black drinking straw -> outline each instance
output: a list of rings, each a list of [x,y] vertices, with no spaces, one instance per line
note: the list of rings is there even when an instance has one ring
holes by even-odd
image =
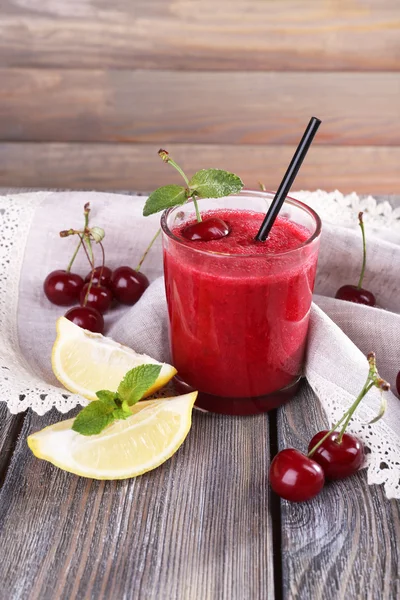
[[[299,170],[321,122],[318,118],[312,117],[308,125],[298,146],[274,198],[262,224],[255,238],[258,241],[265,241],[267,238],[278,214]]]

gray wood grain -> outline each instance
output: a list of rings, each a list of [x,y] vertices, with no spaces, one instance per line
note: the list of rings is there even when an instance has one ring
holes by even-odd
[[[354,0],[350,2],[333,2],[329,0],[284,0],[219,0],[217,9],[215,0],[115,0],[108,2],[101,0],[47,0],[2,0],[0,27],[0,64],[12,66],[74,66],[78,68],[125,68],[211,70],[229,69],[251,71],[276,70],[324,71],[399,70],[399,0]]]
[[[365,470],[347,479],[326,485],[321,494],[309,502],[300,504],[281,501],[283,592],[284,600],[330,599],[335,600],[397,600],[400,596],[400,501],[387,500],[381,486],[368,486]],[[279,447],[293,447],[305,451],[312,436],[327,425],[321,406],[310,387],[306,385],[301,396],[281,409],[278,416]]]
[[[174,169],[168,169],[156,155],[161,144],[95,143],[0,143],[0,187],[56,188],[90,190],[121,189],[136,189],[149,192],[159,186],[180,181]],[[399,165],[400,161],[400,147],[382,147],[319,146],[311,148],[296,179],[296,189],[313,189],[338,190],[346,194],[355,191],[360,194],[391,194],[400,193]],[[168,144],[167,149],[189,175],[199,169],[212,166],[239,173],[248,189],[258,189],[260,180],[270,189],[276,189],[293,155],[294,146],[272,146],[188,144]]]
[[[5,403],[0,402],[0,486],[4,478],[13,453],[16,441],[24,419],[24,414],[15,415],[11,415]]]
[[[400,146],[400,73],[262,73],[238,72],[233,77],[231,72],[176,72],[172,71],[51,69],[37,69],[0,69],[0,140],[12,142],[114,142],[168,144],[166,143],[252,144],[295,145],[311,114],[316,114],[323,122],[315,141],[315,145],[382,146]],[[314,92],[310,107],[310,90]]]
[[[195,414],[192,430],[181,449],[163,466],[136,479],[119,482],[99,482],[76,477],[35,458],[26,446],[27,434],[61,418],[55,411],[43,418],[28,412],[0,497],[0,546],[4,555],[0,565],[1,596],[10,600],[138,599],[155,600],[248,600],[273,598],[272,542],[267,471],[269,457],[268,420],[265,416],[250,418],[234,418]]]

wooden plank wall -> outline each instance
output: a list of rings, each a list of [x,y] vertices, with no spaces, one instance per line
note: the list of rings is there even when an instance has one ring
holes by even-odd
[[[135,189],[148,191],[161,184],[176,181],[176,176],[155,155],[159,147],[167,147],[189,172],[209,165],[238,171],[248,187],[255,187],[260,179],[271,189],[277,186],[304,127],[313,113],[324,121],[296,184],[297,188],[355,191],[363,193],[400,193],[400,0],[112,0],[0,0],[0,186],[51,187],[87,189]]]

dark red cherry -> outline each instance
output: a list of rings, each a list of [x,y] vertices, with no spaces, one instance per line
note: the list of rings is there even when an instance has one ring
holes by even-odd
[[[82,277],[76,274],[62,270],[56,270],[48,274],[44,282],[44,291],[47,298],[54,304],[61,306],[68,306],[78,301],[79,295],[84,283]]]
[[[228,235],[230,231],[229,227],[226,222],[218,218],[211,217],[200,222],[196,222],[183,228],[182,234],[185,238],[191,241],[207,241],[219,239]]]
[[[121,266],[114,270],[111,280],[111,287],[113,295],[121,304],[132,305],[136,303],[149,285],[149,282],[146,276],[142,273],[135,270],[128,266]]]
[[[300,502],[309,500],[318,494],[323,488],[325,479],[323,470],[319,464],[295,449],[284,449],[275,456],[271,464],[269,474],[271,486],[274,492],[284,499],[296,502]]]
[[[351,434],[344,433],[341,443],[338,442],[340,432],[334,431],[327,438],[313,454],[311,458],[320,464],[324,471],[326,478],[332,480],[345,478],[355,473],[362,466],[364,459],[364,451],[362,442]],[[329,431],[319,431],[312,439],[308,448],[309,452]]]
[[[345,285],[340,287],[336,293],[335,298],[355,303],[362,304],[370,306],[376,306],[376,300],[374,294],[367,290],[356,286],[350,285]]]
[[[398,374],[397,373],[396,383],[397,391],[400,397],[400,370]]]
[[[94,268],[93,273],[93,277],[92,284],[99,284],[103,286],[110,287],[111,283],[112,271],[109,267],[105,266],[99,266]],[[91,276],[91,272],[89,272],[85,278],[85,283],[90,282]]]
[[[82,289],[80,295],[80,302],[81,306],[85,306],[93,308],[102,313],[106,312],[110,308],[112,301],[113,297],[111,291],[107,287],[99,285],[92,285],[88,294],[89,284],[90,283],[86,283]]]
[[[75,307],[70,309],[66,312],[64,316],[75,324],[84,329],[97,333],[103,333],[104,329],[104,320],[102,315],[96,310],[92,308],[88,307]]]

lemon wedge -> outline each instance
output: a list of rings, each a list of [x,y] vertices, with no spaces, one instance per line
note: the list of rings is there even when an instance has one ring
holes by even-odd
[[[175,368],[168,364],[159,362],[144,354],[139,354],[131,349],[97,333],[93,333],[79,327],[64,317],[60,317],[56,323],[57,335],[53,348],[51,360],[53,371],[58,380],[70,391],[81,395],[90,400],[97,400],[96,391],[104,389],[116,391],[122,379],[128,371],[142,364],[162,364],[162,368],[156,381],[146,393],[145,397],[149,396],[164,386],[177,372]]]
[[[80,476],[95,479],[124,479],[138,476],[159,466],[171,457],[183,443],[190,429],[192,409],[198,392],[165,399],[142,401],[131,407],[132,416],[124,420],[115,421],[109,425],[99,434],[91,436],[85,436],[71,430],[74,419],[68,419],[47,427],[27,438],[28,445],[36,457],[47,461],[64,470]]]

